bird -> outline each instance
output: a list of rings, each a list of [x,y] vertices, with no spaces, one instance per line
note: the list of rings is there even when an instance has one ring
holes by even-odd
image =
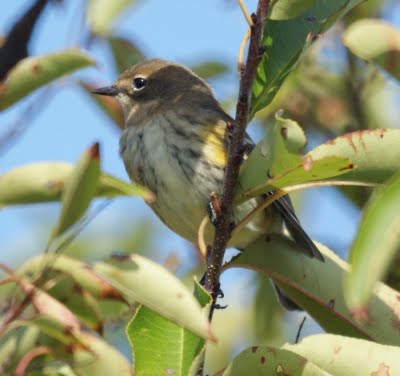
[[[123,72],[112,85],[96,89],[92,93],[114,97],[122,107],[125,120],[125,126],[120,137],[119,150],[127,172],[131,180],[147,188],[155,194],[156,202],[148,204],[161,221],[174,232],[193,243],[197,242],[198,230],[201,222],[206,215],[211,192],[221,192],[228,155],[229,137],[229,125],[235,124],[235,120],[224,111],[207,82],[183,65],[160,59],[146,59]],[[309,257],[324,261],[324,258],[302,227],[294,211],[290,198],[286,195],[280,198],[253,219],[238,233],[229,240],[228,246],[242,250],[266,234],[288,232],[300,251]],[[237,223],[259,204],[261,197],[252,199],[233,207],[233,223]],[[288,298],[275,286],[279,301],[288,310],[300,309],[297,304]],[[244,158],[248,157],[255,145],[247,132],[244,141]],[[214,228],[208,225],[205,235],[206,242],[211,243],[214,235]]]

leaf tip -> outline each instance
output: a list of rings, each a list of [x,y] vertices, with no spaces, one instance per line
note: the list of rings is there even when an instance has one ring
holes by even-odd
[[[100,158],[100,144],[99,142],[95,142],[89,149],[89,153],[90,159],[94,159],[99,160]]]

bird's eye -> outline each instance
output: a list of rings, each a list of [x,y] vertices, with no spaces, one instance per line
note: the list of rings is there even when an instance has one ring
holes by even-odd
[[[145,88],[147,81],[142,77],[136,77],[133,81],[133,87],[134,91],[139,91]]]

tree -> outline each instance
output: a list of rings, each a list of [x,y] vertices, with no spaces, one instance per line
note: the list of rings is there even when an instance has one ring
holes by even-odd
[[[400,133],[387,117],[398,94],[388,89],[387,83],[399,79],[400,32],[392,25],[378,18],[384,3],[378,1],[259,0],[256,12],[250,16],[243,2],[238,1],[249,27],[239,51],[238,67],[240,86],[230,150],[231,161],[223,190],[210,198],[217,216],[216,240],[209,250],[206,287],[192,280],[193,269],[179,279],[173,274],[174,262],[172,257],[162,265],[151,260],[146,253],[113,253],[110,258],[92,261],[88,256],[95,245],[94,241],[80,241],[80,232],[113,197],[134,195],[148,201],[155,200],[153,193],[104,172],[101,167],[101,148],[97,141],[85,150],[76,164],[61,162],[36,162],[14,168],[0,176],[0,205],[6,207],[53,201],[60,202],[59,215],[42,253],[15,268],[0,264],[5,274],[1,281],[2,319],[0,326],[0,368],[3,374],[27,375],[44,374],[195,375],[288,374],[301,375],[396,374],[400,366],[400,303],[398,298],[399,194]],[[276,234],[262,239],[222,265],[229,235],[245,224],[246,219],[230,228],[229,207],[272,190],[257,210],[261,210],[286,193],[333,185],[364,212],[349,254],[349,265],[323,244],[316,243],[325,258],[325,263],[306,258],[298,252],[290,239]],[[37,0],[11,28],[0,51],[0,67],[5,72],[1,83],[0,110],[21,106],[20,119],[26,124],[45,102],[46,91],[40,91],[24,109],[19,101],[41,88],[52,89],[53,82],[64,75],[68,83],[88,92],[96,86],[88,77],[69,75],[74,71],[93,65],[100,59],[78,49],[68,49],[36,57],[26,57],[28,43],[37,20],[48,2]],[[115,33],[115,20],[126,11],[130,1],[87,0],[86,23],[82,28],[89,36],[84,45],[90,51],[96,41],[109,47],[116,68],[120,73],[146,55],[132,41]],[[219,292],[219,276],[229,269],[248,269],[258,272],[253,284],[258,287],[250,310],[237,310],[233,305],[212,317]],[[276,302],[266,276],[276,284],[323,328],[325,333],[306,337],[300,343],[282,345],[282,328],[290,324]],[[243,165],[238,162],[244,130],[251,119],[263,125],[266,134]],[[104,332],[115,324],[125,326],[133,356],[133,367]],[[195,66],[195,70],[205,78],[222,76],[229,68],[229,63],[212,60]],[[97,105],[119,129],[123,126],[120,109],[111,99],[95,98]],[[4,133],[0,146],[6,148],[25,128],[12,127]],[[156,239],[156,234],[141,227],[134,232],[136,244],[144,244],[144,238]],[[304,153],[307,140],[303,128],[311,138],[320,133],[326,141]],[[343,40],[333,57],[320,50],[339,36]],[[208,246],[200,241],[195,273],[204,265]],[[235,357],[230,354],[237,342],[231,333],[240,333],[241,346],[250,346]],[[246,320],[254,325],[255,331],[238,329]],[[106,198],[94,211],[90,204],[98,197]],[[126,335],[118,331],[118,341]]]

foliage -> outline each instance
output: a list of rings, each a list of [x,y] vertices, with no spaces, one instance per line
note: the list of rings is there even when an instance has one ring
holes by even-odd
[[[91,204],[96,197],[138,196],[151,204],[155,198],[152,192],[119,179],[102,171],[99,144],[95,143],[85,151],[75,165],[56,161],[32,163],[17,167],[0,176],[0,205],[5,209],[17,205],[60,201],[61,210],[42,254],[13,269],[0,263],[5,275],[0,282],[1,309],[0,336],[0,373],[20,375],[163,375],[196,375],[204,359],[206,372],[214,375],[271,374],[316,375],[397,374],[400,368],[400,309],[399,292],[382,282],[387,278],[397,289],[399,284],[395,271],[399,269],[399,155],[400,131],[382,120],[383,109],[376,110],[367,94],[375,91],[381,107],[387,101],[383,87],[390,74],[391,80],[400,78],[398,59],[400,31],[383,21],[360,18],[373,15],[381,3],[376,1],[371,9],[360,1],[278,0],[273,3],[264,27],[263,54],[252,89],[251,116],[266,126],[266,135],[242,165],[234,199],[237,204],[272,190],[274,194],[266,199],[266,204],[286,192],[325,185],[348,185],[342,192],[359,205],[367,204],[347,264],[325,245],[316,244],[325,258],[325,263],[306,258],[286,235],[271,235],[256,242],[225,264],[224,271],[249,269],[269,278],[319,324],[327,333],[307,337],[297,344],[282,344],[281,330],[284,318],[269,289],[260,282],[254,311],[238,312],[228,307],[229,320],[218,319],[208,322],[211,298],[190,273],[178,279],[168,262],[163,266],[140,254],[114,254],[107,260],[85,260],[67,255],[72,243],[91,217]],[[36,90],[62,77],[89,93],[95,85],[88,79],[71,76],[71,72],[99,62],[85,51],[66,49],[49,55],[24,58],[15,65],[0,84],[0,111],[13,106]],[[112,54],[115,71],[120,73],[146,55],[135,42],[116,33],[116,21],[135,1],[88,0],[86,13],[90,49],[95,39],[107,46]],[[348,50],[341,46],[346,66],[340,71],[325,68],[319,63],[322,35],[334,25],[331,35],[341,36]],[[125,326],[132,352],[133,364],[108,341],[105,330],[116,324]],[[212,60],[196,63],[192,68],[204,78],[221,78],[230,68],[226,62]],[[240,332],[251,346],[232,359],[235,342],[233,335],[252,314],[258,333]],[[121,109],[108,98],[94,102],[120,129],[123,123]],[[309,135],[316,130],[331,138],[304,153],[307,141],[305,129]],[[362,198],[358,186],[380,187],[370,196],[363,190]],[[260,332],[271,342],[263,343]]]

